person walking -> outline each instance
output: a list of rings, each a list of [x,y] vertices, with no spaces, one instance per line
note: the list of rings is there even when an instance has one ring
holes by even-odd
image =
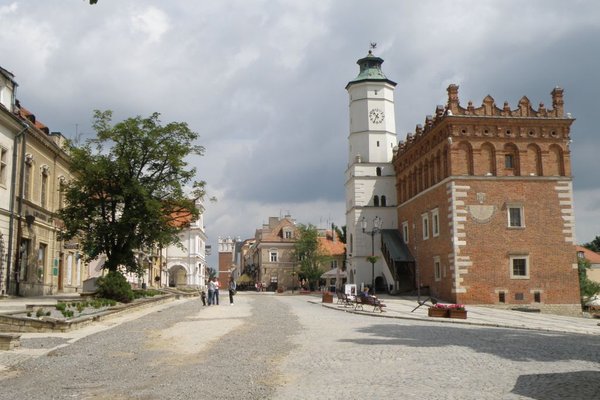
[[[207,285],[208,289],[208,306],[212,305],[214,302],[215,287],[214,278],[210,279]]]
[[[214,295],[213,304],[219,305],[219,290],[220,286],[219,282],[216,277],[213,278],[214,286]]]
[[[229,293],[230,305],[233,305],[234,303],[233,297],[236,293],[236,283],[234,280],[233,276],[231,276],[229,280],[228,289]]]

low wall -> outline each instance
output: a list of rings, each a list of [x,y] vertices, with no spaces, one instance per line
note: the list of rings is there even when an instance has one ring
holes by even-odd
[[[181,297],[180,295],[170,294],[140,299],[128,304],[120,304],[109,308],[96,314],[82,316],[77,318],[69,319],[58,319],[47,317],[43,317],[39,319],[28,317],[18,317],[14,314],[23,314],[23,312],[15,312],[8,314],[0,314],[0,332],[67,332],[73,330],[79,329],[94,322],[108,319],[126,312],[137,310],[173,301]],[[43,306],[48,308],[48,305]]]

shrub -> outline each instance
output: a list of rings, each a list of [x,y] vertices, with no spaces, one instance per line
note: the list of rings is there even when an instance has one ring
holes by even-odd
[[[66,310],[67,304],[62,302],[58,303],[57,302],[56,306],[55,306],[58,311],[62,311],[61,312]]]
[[[38,308],[36,312],[36,315],[38,318],[43,316],[44,314],[45,316],[45,312],[43,308]]]
[[[106,275],[98,278],[97,282],[98,290],[97,295],[100,297],[126,303],[133,301],[134,295],[130,285],[122,274],[117,271],[111,271]]]

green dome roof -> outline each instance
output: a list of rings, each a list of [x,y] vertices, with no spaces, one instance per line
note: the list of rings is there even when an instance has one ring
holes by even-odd
[[[360,67],[360,71],[357,77],[353,80],[349,82],[347,86],[356,83],[364,81],[387,81],[395,86],[397,84],[387,78],[384,74],[381,69],[381,64],[385,61],[380,58],[373,55],[370,49],[367,56],[363,58],[358,60],[357,63]]]

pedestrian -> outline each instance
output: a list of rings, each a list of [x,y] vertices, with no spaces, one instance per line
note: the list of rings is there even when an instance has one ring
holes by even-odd
[[[201,292],[201,299],[203,306],[206,306],[206,299],[207,301],[206,294],[206,293],[203,289]]]
[[[214,295],[213,304],[219,305],[219,290],[220,286],[219,282],[215,276],[213,279],[214,283],[214,287],[215,287],[214,291]]]
[[[234,280],[233,276],[231,276],[229,280],[228,288],[229,292],[230,305],[232,305],[234,304],[233,297],[236,293],[236,283]]]
[[[214,304],[214,299],[215,287],[214,278],[210,279],[207,285],[208,287],[208,304],[209,306],[213,304]]]

